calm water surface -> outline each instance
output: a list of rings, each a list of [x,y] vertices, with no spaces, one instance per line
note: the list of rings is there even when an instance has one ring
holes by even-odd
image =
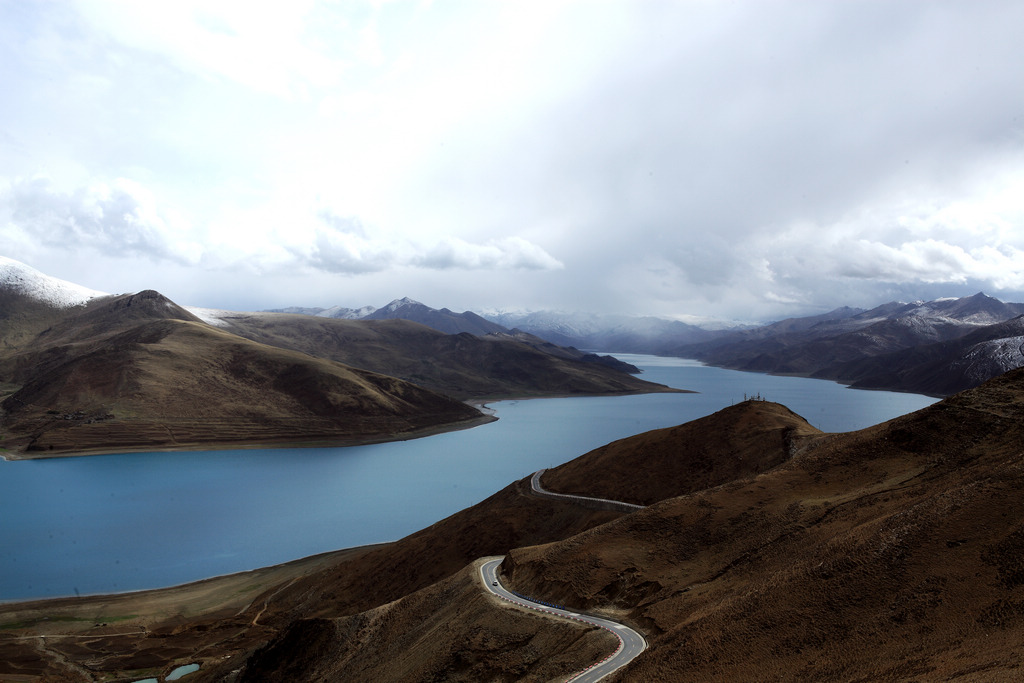
[[[827,381],[734,372],[679,359],[615,354],[644,369],[643,378],[700,393],[508,401],[494,404],[499,421],[475,428],[411,441],[346,448],[276,449],[129,454],[0,463],[0,600],[112,592],[168,586],[217,575],[270,565],[334,549],[400,538],[477,502],[539,468],[557,465],[613,440],[699,418],[755,394],[786,405],[820,429],[839,432],[862,428],[929,405],[934,399],[913,394],[855,391]]]

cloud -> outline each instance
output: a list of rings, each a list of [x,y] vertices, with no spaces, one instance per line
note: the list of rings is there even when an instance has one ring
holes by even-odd
[[[995,290],[1021,290],[1024,286],[1024,180],[1024,153],[989,159],[968,170],[956,186],[924,186],[905,188],[872,197],[872,202],[831,223],[799,222],[782,229],[766,229],[766,236],[754,241],[749,250],[763,255],[773,272],[785,281],[806,286],[811,281],[844,279],[882,284],[921,285],[978,283]]]
[[[351,226],[346,226],[343,220],[332,216],[331,227],[316,230],[314,243],[308,257],[308,263],[317,269],[332,273],[357,274],[381,271],[394,266],[399,260],[397,251],[390,245],[369,240],[362,233],[362,228],[358,221],[350,220]]]
[[[47,177],[14,180],[0,196],[0,209],[8,218],[0,233],[7,245],[33,246],[23,250],[56,249],[68,252],[90,252],[127,260],[140,257],[183,265],[227,269],[254,274],[281,273],[307,268],[333,274],[360,275],[405,268],[438,271],[509,270],[557,270],[565,267],[539,245],[514,235],[477,244],[452,235],[425,240],[368,228],[356,217],[343,215],[323,207],[306,211],[284,199],[270,199],[264,205],[228,212],[207,224],[195,226],[170,208],[160,206],[152,192],[139,183],[123,178],[108,183],[96,182],[68,191],[59,190]]]
[[[1024,251],[1005,245],[1000,248],[983,246],[968,250],[961,246],[933,239],[927,239],[891,245],[865,240],[861,240],[845,245],[842,259],[835,259],[836,276],[893,283],[919,282],[928,284],[939,283],[963,284],[969,281],[987,282],[996,289],[1024,289]]]
[[[518,270],[560,270],[565,266],[537,245],[518,237],[508,237],[481,244],[473,244],[457,238],[447,238],[438,242],[421,254],[417,254],[410,259],[410,264],[420,267],[440,270],[453,269],[478,270],[483,269]]]
[[[203,250],[162,214],[152,193],[133,181],[120,178],[111,183],[96,183],[67,192],[59,191],[46,177],[14,180],[0,197],[8,213],[7,224],[0,229],[9,240],[24,242],[26,237],[38,245],[69,251],[92,251],[125,258],[144,257],[186,264],[196,264]]]
[[[512,236],[476,244],[457,237],[449,236],[424,244],[420,240],[381,235],[373,237],[358,219],[341,217],[330,212],[321,211],[317,216],[327,225],[316,228],[313,246],[308,253],[308,264],[319,270],[335,273],[357,274],[382,271],[392,268],[412,268],[437,271],[460,270],[558,270],[564,268],[563,264],[539,246],[521,237]]]
[[[297,0],[285,4],[265,3],[257,7],[243,0],[175,0],[171,2],[135,2],[131,0],[80,0],[76,3],[81,14],[94,30],[128,47],[162,55],[183,69],[207,77],[227,79],[254,90],[287,98],[302,96],[307,87],[324,87],[335,83],[344,69],[344,63],[326,53],[324,41],[310,40],[310,32],[341,30],[344,26],[329,20],[313,1]]]

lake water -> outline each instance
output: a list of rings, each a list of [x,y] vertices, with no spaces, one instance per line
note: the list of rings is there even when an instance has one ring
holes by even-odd
[[[786,405],[823,431],[850,431],[928,406],[935,399],[912,394],[856,391],[828,381],[734,372],[681,359],[615,354],[643,369],[645,379],[700,393],[507,401],[494,404],[499,421],[479,427],[410,441],[346,448],[272,449],[126,454],[0,463],[0,600],[115,592],[167,586],[283,562],[334,549],[398,539],[477,502],[539,468],[555,466],[613,440],[699,418],[755,394]]]

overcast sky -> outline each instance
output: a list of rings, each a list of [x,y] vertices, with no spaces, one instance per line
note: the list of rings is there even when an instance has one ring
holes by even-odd
[[[1019,0],[784,1],[780,0],[366,2],[213,0],[0,2],[0,254],[94,289],[118,293],[152,288],[183,304],[242,310],[287,306],[376,305],[407,295],[433,307],[553,309],[764,320],[878,303],[984,292],[1008,301],[1024,301],[1024,7]]]

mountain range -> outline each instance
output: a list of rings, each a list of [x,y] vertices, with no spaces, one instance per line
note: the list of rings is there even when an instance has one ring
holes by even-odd
[[[652,317],[546,312],[455,313],[447,308],[435,309],[406,297],[379,308],[283,309],[314,316],[366,320],[397,319],[413,320],[443,332],[516,337],[534,344],[543,341],[565,348],[596,349],[613,353],[638,353],[695,358],[711,365],[746,371],[807,376],[838,381],[858,388],[892,390],[946,396],[977,385],[1008,370],[1024,365],[1024,340],[1021,333],[1024,304],[1007,303],[981,293],[969,297],[940,299],[927,302],[891,302],[868,309],[841,307],[827,313],[787,319],[758,326],[706,327]]]
[[[1024,630],[1024,369],[1018,369],[911,414],[854,433],[823,434],[782,405],[759,400],[745,401],[693,422],[616,441],[541,474],[543,487],[557,493],[615,499],[645,507],[631,511],[588,504],[586,500],[535,494],[528,476],[479,503],[399,541],[322,556],[275,568],[156,592],[0,605],[0,673],[23,680],[125,680],[164,675],[182,663],[198,663],[193,681],[561,681],[615,651],[615,639],[585,623],[559,620],[496,599],[484,589],[479,569],[483,557],[503,556],[499,580],[520,595],[625,622],[643,634],[648,649],[608,681],[923,681],[1004,681],[1020,677]]]
[[[753,329],[728,332],[709,342],[680,345],[673,352],[714,365],[749,371],[801,375],[839,381],[860,388],[896,390],[943,396],[961,391],[1024,364],[1020,335],[1024,304],[1007,303],[980,293],[969,297],[910,303],[891,302],[866,311],[845,308],[812,318],[789,320]]]
[[[633,376],[637,369],[615,360],[510,335],[446,334],[414,322],[396,319],[359,321],[273,313],[236,313],[183,307],[150,289],[133,294],[108,295],[55,279],[16,261],[1,259],[0,276],[0,448],[21,457],[134,450],[275,444],[342,444],[406,438],[443,429],[462,428],[493,419],[465,401],[491,398],[670,391]]]

